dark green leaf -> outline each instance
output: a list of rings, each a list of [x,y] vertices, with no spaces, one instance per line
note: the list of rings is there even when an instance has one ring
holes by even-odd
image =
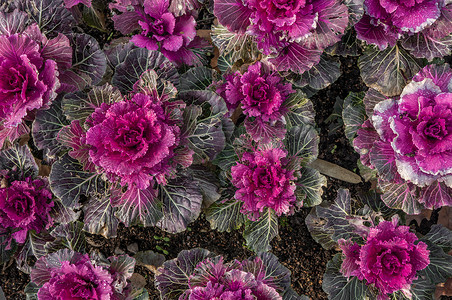
[[[261,215],[261,216],[258,220],[254,221],[247,220],[245,224],[245,230],[243,235],[249,248],[256,253],[269,251],[271,248],[270,243],[273,238],[278,234],[278,219],[275,212],[271,209],[267,208]]]
[[[400,94],[405,86],[421,68],[419,60],[413,57],[405,50],[398,45],[393,46],[395,47],[390,47],[380,52],[377,47],[369,47],[359,59],[358,64],[361,71],[361,76],[366,85],[377,90],[383,94],[389,97],[400,95]]]

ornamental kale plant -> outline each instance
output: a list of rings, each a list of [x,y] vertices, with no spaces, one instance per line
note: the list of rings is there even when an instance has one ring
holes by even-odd
[[[162,298],[166,300],[175,299],[190,299],[194,300],[215,299],[245,299],[268,300],[280,300],[284,297],[300,297],[292,290],[290,280],[290,271],[278,262],[278,258],[270,253],[263,253],[243,261],[233,261],[225,264],[223,256],[218,256],[204,249],[199,248],[190,250],[184,250],[179,253],[177,258],[167,261],[158,269],[159,273],[155,278],[155,284],[159,291]]]
[[[388,206],[401,209],[410,214],[419,213],[421,208],[436,208],[452,205],[452,91],[451,87],[452,77],[452,72],[448,64],[440,66],[431,65],[422,69],[404,89],[399,97],[388,99],[371,90],[367,94],[363,99],[369,119],[355,127],[357,135],[352,144],[360,155],[361,162],[365,167],[376,170],[378,174],[378,186],[383,192],[382,199]],[[365,114],[362,112],[362,122]],[[347,112],[343,115],[347,117]]]
[[[362,78],[366,85],[377,90],[384,95],[390,97],[398,96],[411,79],[425,64],[424,59],[431,61],[435,58],[442,58],[451,54],[452,28],[450,24],[452,9],[452,4],[441,0],[425,0],[415,2],[405,1],[394,1],[364,0],[364,9],[358,14],[360,19],[354,26],[358,38],[374,46],[364,47],[364,52],[359,61],[359,66]]]
[[[223,148],[219,142],[224,135],[221,125],[221,119],[227,112],[223,101],[223,109],[219,108],[221,98],[209,103],[207,99],[193,95],[193,102],[185,102],[176,99],[177,91],[173,84],[161,77],[153,69],[143,73],[130,92],[123,96],[120,91],[107,84],[101,87],[93,87],[91,91],[67,94],[63,100],[62,107],[67,117],[73,120],[70,125],[63,127],[58,135],[58,142],[70,149],[69,153],[53,165],[50,176],[51,188],[67,207],[78,207],[81,195],[88,197],[89,201],[83,207],[85,214],[85,229],[93,233],[100,233],[108,237],[115,236],[119,221],[128,226],[138,223],[147,226],[158,226],[170,232],[180,232],[200,214],[203,198],[213,197],[213,201],[217,200],[216,186],[209,182],[213,179],[199,181],[199,177],[209,173],[205,170],[196,172],[188,168],[193,162],[199,163],[202,159],[207,160]],[[143,49],[134,49],[128,57],[144,57],[161,68],[169,63],[160,53]],[[120,74],[122,66],[118,66],[113,81],[117,80],[124,87],[126,86]],[[216,145],[202,142],[212,140],[211,135],[218,138]],[[175,70],[167,72],[156,67],[157,72],[166,76]],[[109,217],[97,214],[97,210],[108,211]],[[204,118],[215,110],[217,114]],[[130,66],[126,58],[124,67]],[[130,75],[125,80],[131,80]],[[201,157],[205,152],[207,157]]]
[[[58,67],[59,55],[54,51],[65,51],[70,48],[69,41],[66,37],[62,36],[49,40],[42,34],[36,24],[28,26],[26,20],[27,14],[17,11],[10,13],[0,12],[0,22],[11,25],[0,29],[0,95],[1,99],[0,110],[0,147],[6,140],[13,141],[23,134],[29,132],[24,120],[32,120],[37,110],[42,109],[47,109],[56,96],[56,92],[60,85],[58,78]]]
[[[308,70],[319,62],[323,50],[339,41],[349,22],[347,7],[339,1],[334,0],[318,1],[286,1],[266,0],[262,1],[248,0],[214,0],[214,13],[221,25],[234,34],[227,34],[220,26],[213,33],[213,40],[222,51],[232,47],[226,45],[230,43],[246,44],[245,40],[249,38],[251,43],[257,43],[257,47],[279,71],[292,71],[300,74]]]
[[[382,221],[377,226],[370,228],[368,234],[363,236],[364,242],[362,246],[349,240],[340,239],[338,242],[340,247],[343,252],[343,261],[341,267],[342,274],[346,277],[356,276],[360,281],[365,279],[366,284],[374,286],[379,292],[379,299],[389,299],[388,295],[400,290],[408,297],[412,296],[409,290],[414,279],[417,279],[417,272],[426,268],[430,264],[429,257],[430,252],[427,248],[427,244],[417,239],[416,234],[409,232],[409,226],[398,226],[398,220],[396,217],[392,222],[388,221]]]
[[[26,296],[34,296],[41,300],[62,299],[88,299],[93,300],[116,299],[133,299],[128,297],[132,292],[132,288],[127,280],[132,276],[136,260],[126,255],[122,255],[105,259],[92,259],[87,254],[83,254],[67,249],[63,249],[53,253],[49,254],[40,258],[36,263],[34,268],[31,273],[31,279],[34,290]]]
[[[416,298],[432,294],[436,285],[452,275],[452,256],[446,254],[452,247],[452,231],[439,225],[432,226],[430,232],[421,238],[410,232],[410,227],[401,225],[399,215],[403,212],[386,207],[376,193],[366,193],[358,196],[358,201],[354,201],[347,190],[340,189],[334,203],[324,207],[316,206],[305,220],[312,237],[327,249],[337,248],[338,244],[342,252],[337,254],[328,262],[322,285],[324,291],[328,293],[330,299],[335,299],[340,295],[347,294],[352,299],[364,299],[368,297],[373,299],[408,298]]]
[[[409,52],[416,57],[425,58],[431,60],[435,57],[447,56],[450,52],[450,42],[452,30],[450,26],[450,16],[452,8],[451,4],[445,1],[435,0],[431,0],[411,2],[407,1],[393,1],[389,2],[378,0],[364,0],[364,8],[365,12],[360,21],[355,24],[355,28],[358,38],[376,46],[383,50],[388,47],[394,47],[397,42],[401,41],[404,48],[411,51]]]
[[[140,30],[140,33],[133,36],[131,40],[136,46],[153,50],[158,50],[167,58],[172,62],[178,65],[196,65],[200,64],[199,57],[190,49],[206,47],[208,44],[198,37],[196,37],[196,22],[194,16],[197,12],[193,9],[200,5],[195,1],[191,1],[192,5],[186,6],[179,4],[177,0],[135,0],[131,1],[119,0],[115,0],[110,5],[110,9],[119,11],[120,13],[113,16],[113,20],[115,24],[115,28],[125,35],[130,34],[136,30]],[[183,7],[187,10],[181,10],[179,6]]]
[[[254,152],[245,152],[238,163],[231,167],[232,184],[238,189],[235,193],[235,199],[243,202],[241,212],[247,215],[249,219],[253,221],[257,220],[265,209],[273,209],[278,216],[292,214],[296,201],[295,191],[296,187],[295,182],[294,170],[288,169],[287,151],[280,148],[271,148],[267,149],[258,149]]]
[[[70,209],[64,209],[60,202],[52,195],[47,178],[38,176],[39,169],[28,147],[14,145],[9,149],[0,152],[0,178],[1,182],[0,191],[0,250],[3,254],[0,260],[0,264],[7,264],[10,259],[14,258],[19,269],[27,273],[31,270],[26,259],[32,256],[39,257],[44,251],[44,244],[54,240],[56,235],[50,234],[58,223],[65,224],[77,219],[79,214]]]
[[[270,250],[270,242],[278,234],[278,216],[285,215],[291,215],[302,206],[308,207],[321,204],[322,187],[326,185],[326,178],[308,165],[317,158],[318,137],[317,133],[311,125],[305,124],[293,127],[287,132],[284,142],[276,140],[266,144],[254,142],[251,137],[245,134],[235,138],[232,145],[226,147],[225,151],[214,161],[223,171],[225,191],[222,198],[210,206],[206,212],[206,217],[212,228],[222,231],[228,231],[245,225],[244,237],[248,246],[255,252],[266,251]]]
[[[252,137],[256,141],[262,140],[267,141],[272,138],[283,138],[286,132],[284,116],[289,110],[287,107],[289,95],[295,92],[290,83],[284,83],[283,80],[276,71],[272,70],[272,66],[259,62],[257,62],[249,67],[243,75],[238,71],[234,73],[226,74],[224,82],[218,86],[217,91],[225,100],[231,114],[239,105],[242,110],[246,118],[244,123],[247,131]]]

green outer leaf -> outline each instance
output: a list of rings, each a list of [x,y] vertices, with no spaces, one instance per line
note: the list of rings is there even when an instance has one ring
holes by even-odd
[[[83,90],[85,87],[98,84],[102,79],[107,67],[106,57],[95,38],[87,34],[81,33],[73,33],[68,36],[73,50],[72,65],[70,69],[66,70],[60,74],[61,81],[65,83],[73,86],[78,90]]]
[[[232,55],[230,54],[226,54],[228,55],[221,55],[218,57],[217,66],[221,73],[223,73],[227,72],[227,70],[231,69],[234,63],[234,61],[232,61]]]
[[[135,291],[126,298],[125,300],[149,300],[149,294],[147,290],[148,289],[143,288],[136,291]]]
[[[256,42],[252,36],[247,34],[241,33],[232,32],[220,24],[212,26],[212,32],[211,34],[214,45],[217,46],[220,52],[220,55],[224,56],[228,55],[230,57],[229,59],[233,64],[237,61],[241,59],[246,62],[255,60],[259,53]]]
[[[113,207],[118,207],[115,216],[127,227],[138,223],[144,226],[155,226],[162,217],[163,216],[162,209],[162,204],[155,193],[157,192],[151,185],[146,189],[140,189],[129,186],[126,192],[124,194],[121,189],[112,189],[111,203]]]
[[[303,203],[303,207],[310,207],[318,205],[322,202],[322,197],[323,191],[322,187],[326,187],[327,181],[326,177],[320,174],[318,170],[307,167],[303,167],[301,170],[301,175],[299,179],[295,183],[297,187],[295,193],[297,197],[298,204]]]
[[[38,300],[38,298],[37,294],[40,288],[39,286],[32,282],[29,282],[26,286],[24,292],[26,296],[26,300]],[[1,296],[0,299],[2,299]]]
[[[52,165],[52,167],[49,178],[51,189],[56,196],[61,199],[62,202],[65,206],[74,207],[78,206],[79,200],[81,195],[88,195],[92,193],[97,194],[103,194],[107,189],[108,183],[101,178],[101,175],[95,173],[91,173],[83,170],[83,166],[76,160],[66,154],[58,161]]]
[[[315,65],[310,69],[301,75],[300,86],[304,86],[307,85],[312,88],[316,90],[320,90],[325,88],[334,82],[340,77],[341,73],[340,67],[341,63],[337,57],[333,57],[323,54],[320,58],[319,63]]]
[[[121,255],[117,256],[113,256],[108,258],[109,262],[110,260],[109,272],[114,275],[114,281],[112,284],[117,290],[121,291],[126,288],[128,284],[127,280],[133,275],[136,261],[135,259],[127,255]]]
[[[56,155],[61,151],[63,147],[57,140],[58,134],[63,127],[70,124],[63,113],[61,104],[62,100],[61,95],[56,99],[55,99],[49,109],[45,110],[39,110],[33,123],[32,128],[32,134],[34,142],[38,149],[43,149],[46,156],[52,159],[56,158]]]
[[[302,158],[302,166],[307,165],[312,162],[316,159],[318,155],[318,151],[319,137],[317,132],[312,126],[308,125],[298,126],[293,127],[287,132],[286,137],[286,145],[288,152],[290,156],[296,156]]]
[[[102,103],[111,104],[123,100],[123,97],[118,89],[108,84],[101,86],[93,86],[91,90],[87,93],[81,92],[66,94],[63,99],[62,103],[62,107],[66,116],[67,116],[69,120],[80,120],[82,124],[86,119],[88,117],[94,112],[96,108],[100,107]]]
[[[221,168],[223,171],[230,172],[232,166],[236,164],[238,160],[235,150],[231,144],[227,143],[224,149],[219,153],[218,153],[216,157],[212,162],[214,164]]]
[[[410,300],[431,300],[435,299],[433,297],[436,287],[435,285],[430,283],[428,279],[423,275],[419,274],[419,271],[417,275],[418,279],[414,280],[411,285],[410,291],[412,292],[412,299]]]
[[[365,107],[363,103],[363,99],[365,95],[365,92],[353,93],[355,92],[350,92],[344,101],[342,116],[345,127],[345,134],[348,139],[352,143],[355,137],[358,130],[366,119]]]
[[[183,292],[189,288],[188,283],[189,276],[194,272],[196,266],[202,261],[210,257],[214,257],[214,254],[205,249],[199,248],[188,250],[183,250],[178,254],[177,258],[164,262],[163,266],[157,270],[161,273],[155,276],[155,287],[160,291],[161,299],[169,300],[170,299],[177,299]]]
[[[119,221],[115,215],[117,208],[112,208],[109,195],[103,195],[100,197],[90,197],[89,201],[83,206],[84,216],[84,230],[92,234],[99,234],[107,238],[112,238],[116,237],[117,231],[119,225]]]
[[[378,170],[369,168],[368,166],[363,165],[360,159],[358,159],[357,162],[357,164],[359,171],[360,176],[366,181],[369,181],[373,179],[376,179],[378,174]]]
[[[313,107],[313,103],[307,98],[306,94],[299,90],[294,93],[290,94],[286,100],[283,105],[287,107],[289,110],[285,117],[287,123],[286,128],[290,129],[292,127],[299,125],[315,125],[315,112]]]
[[[75,211],[73,210],[75,209],[64,206],[60,200],[58,199],[54,199],[53,204],[54,202],[54,205],[51,210],[50,214],[54,221],[54,222],[62,224],[66,224],[71,222],[75,222],[79,217],[81,213],[81,211]],[[77,210],[80,207],[76,207]]]
[[[305,223],[311,235],[311,237],[325,249],[328,250],[334,249],[337,243],[331,238],[334,232],[333,228],[323,228],[327,221],[318,218],[316,212],[317,208],[313,207],[308,215],[305,219]]]
[[[65,248],[72,250],[75,252],[82,253],[85,251],[85,234],[83,230],[83,223],[78,221],[72,223],[59,225],[53,229],[49,234],[56,239],[52,242],[46,243],[45,248],[48,253],[54,252],[60,249]]]
[[[267,208],[262,214],[258,220],[254,221],[247,220],[245,224],[245,229],[243,235],[246,241],[247,246],[253,251],[257,253],[260,252],[265,252],[271,249],[270,243],[273,238],[278,234],[278,219],[275,212],[271,209]]]
[[[71,32],[71,27],[76,23],[70,10],[66,9],[65,4],[63,0],[28,0],[24,1],[17,1],[19,5],[18,7],[20,11],[24,11],[28,13],[30,19],[34,21],[39,27],[41,31],[48,37],[49,37],[58,33],[67,34]]]
[[[173,84],[178,81],[179,77],[177,70],[171,62],[163,56],[160,52],[148,50],[144,48],[135,48],[130,51],[124,61],[117,65],[112,80],[112,85],[118,87],[123,94],[133,90],[133,86],[144,72],[150,69],[154,70],[160,79],[167,80],[173,83]],[[159,84],[162,84],[161,80],[159,80]],[[161,85],[159,85],[160,90]]]
[[[417,200],[417,199],[407,183],[399,184],[392,183],[379,180],[378,184],[384,193],[381,197],[383,202],[389,207],[395,209],[401,209],[406,213],[411,215],[420,214],[422,206]]]
[[[359,193],[357,198],[358,198],[360,202],[364,205],[367,205],[372,211],[377,212],[381,212],[381,215],[385,218],[383,219],[389,220],[396,214],[401,213],[401,211],[387,207],[383,201],[381,199],[381,195],[377,193],[374,191],[367,191],[365,192]]]
[[[20,146],[16,144],[9,149],[1,151],[0,154],[0,170],[6,170],[11,171],[14,169],[16,169],[15,173],[19,172],[20,176],[25,177],[34,177],[38,175],[38,167],[27,145]]]
[[[405,50],[396,44],[394,47],[379,51],[377,47],[369,47],[359,59],[358,64],[361,71],[361,76],[366,85],[377,90],[383,94],[389,97],[400,95],[403,89],[406,85],[421,68],[419,60],[414,58]]]
[[[358,218],[352,214],[351,199],[350,195],[349,190],[345,189],[338,189],[338,195],[335,200],[335,202],[328,207],[316,206],[316,212],[318,217],[326,220],[326,224],[324,225],[324,229],[329,233],[331,228],[334,232],[332,235],[332,240],[337,241],[342,238],[345,239],[360,237],[355,231],[355,227],[351,224],[350,219]]]
[[[435,244],[443,249],[445,253],[448,253],[452,247],[452,230],[442,226],[441,224],[436,224],[431,227],[431,228],[429,232],[421,239],[426,240],[428,240]]]
[[[234,199],[232,199],[225,202],[222,201],[218,201],[210,206],[205,213],[207,221],[209,222],[212,229],[215,229],[221,232],[229,232],[236,229],[240,228],[244,222],[245,222],[246,218],[240,211],[243,203]]]
[[[213,70],[202,66],[204,67],[197,67],[189,69],[188,71],[180,76],[180,81],[176,89],[180,92],[192,90],[207,90],[208,86],[212,83],[213,79]]]
[[[420,239],[420,240],[426,243],[428,247],[427,248],[430,252],[429,256],[430,262],[428,266],[424,269],[417,272],[417,275],[429,281],[433,285],[444,282],[449,278],[452,277],[452,256],[447,254],[443,251],[441,247],[434,244],[429,240],[424,238]]]
[[[159,195],[160,199],[163,204],[163,218],[156,225],[163,230],[173,233],[181,232],[185,230],[188,224],[197,219],[201,211],[203,197],[199,188],[193,179],[182,175],[171,181],[165,186],[161,185],[160,188]]]
[[[342,264],[341,253],[338,253],[327,263],[326,270],[323,277],[322,288],[328,295],[328,299],[333,300],[362,300],[366,299],[365,294],[366,296],[367,287],[363,282],[359,281],[357,277],[353,277],[350,279],[345,278],[340,271],[341,265]]]
[[[344,34],[339,42],[331,46],[325,50],[328,54],[332,55],[349,56],[359,56],[360,51],[360,47],[356,38],[356,34],[353,29],[349,29]],[[362,1],[359,5],[360,0],[346,0],[345,3],[348,6],[347,2],[354,5],[355,7],[359,7],[363,11]],[[356,4],[352,3],[356,1]]]
[[[284,292],[282,300],[309,300],[310,298],[304,295],[298,295],[291,287]]]

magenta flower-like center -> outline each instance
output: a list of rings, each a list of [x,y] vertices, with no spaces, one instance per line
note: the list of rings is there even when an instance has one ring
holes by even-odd
[[[381,259],[381,261],[382,265],[386,272],[391,274],[395,272],[397,272],[400,267],[400,263],[397,257],[389,251],[388,250],[389,253],[384,254]]]
[[[254,182],[258,182],[260,186],[265,188],[270,189],[274,186],[277,181],[275,177],[277,171],[272,165],[271,167],[267,169],[261,168],[257,168],[254,172],[253,176],[253,180]]]
[[[14,200],[15,210],[12,212],[15,213],[18,218],[23,218],[30,214],[30,206],[32,206],[32,202],[30,198],[20,196],[15,199]]]
[[[159,19],[157,19],[151,22],[151,28],[154,34],[162,35],[166,32],[165,31],[163,20]]]
[[[446,136],[447,136],[448,132],[446,128],[446,123],[444,119],[441,119],[437,118],[439,119],[434,119],[427,122],[426,123],[424,129],[423,127],[423,132],[426,137],[432,139],[437,139],[441,140]],[[423,122],[419,124],[421,126],[425,122]]]
[[[274,0],[272,1],[274,6],[277,10],[276,15],[283,18],[289,17],[289,18],[295,15],[300,9],[301,8],[305,6],[306,2],[305,0]]]
[[[130,128],[129,124],[123,124],[122,126],[118,128],[115,138],[115,141],[122,146],[126,147],[130,149],[134,149],[139,150],[140,147],[138,147],[142,144],[143,134],[143,128],[138,126],[134,127],[135,128]]]
[[[1,82],[9,84],[7,85],[2,86],[2,90],[9,92],[16,92],[21,90],[24,84],[24,82],[27,82],[28,74],[19,70],[15,68],[9,68],[4,74],[3,71],[1,77]],[[25,77],[24,76],[22,73],[25,73]]]
[[[95,294],[94,291],[98,286],[99,285],[95,282],[91,282],[92,278],[85,278],[81,276],[75,276],[77,277],[73,279],[74,286],[70,289],[71,295],[73,297],[78,297],[84,299],[90,299]]]
[[[267,103],[269,100],[267,97],[267,91],[269,90],[269,86],[265,81],[263,78],[258,78],[256,81],[252,91],[252,97],[251,102],[254,103],[258,104],[261,102]]]

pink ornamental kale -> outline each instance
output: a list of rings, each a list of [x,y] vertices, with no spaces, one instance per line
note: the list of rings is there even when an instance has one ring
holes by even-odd
[[[290,83],[285,83],[279,75],[268,66],[260,62],[258,62],[248,67],[250,68],[242,75],[238,72],[226,75],[225,81],[216,91],[223,97],[230,108],[234,109],[241,104],[243,112],[247,117],[256,117],[266,122],[274,121],[280,118],[288,110],[283,106],[283,102],[287,99],[288,95],[294,92]]]
[[[20,13],[16,11],[9,14],[0,13],[0,19],[7,24],[10,23],[15,24],[10,27],[0,30],[0,147],[6,139],[13,140],[28,131],[22,124],[23,120],[33,118],[33,113],[40,109],[47,109],[56,96],[56,91],[60,86],[58,78],[58,66],[56,54],[57,49],[63,52],[70,47],[68,39],[61,35],[51,40],[47,39],[39,30],[36,23],[26,28],[22,25],[18,25],[16,20],[25,17]]]
[[[314,1],[310,0],[292,0],[288,1],[274,0],[215,0],[214,7],[214,12],[220,23],[230,30],[239,34],[248,34],[253,36],[264,55],[272,55],[270,61],[276,65],[278,70],[283,71],[290,70],[302,73],[320,61],[320,55],[325,48],[339,41],[348,24],[348,15],[346,6],[335,0]]]
[[[109,7],[118,10],[123,13],[116,15],[112,18],[115,24],[115,28],[125,34],[129,34],[138,29],[142,32],[133,36],[131,40],[139,47],[151,50],[158,50],[171,61],[177,64],[183,64],[192,65],[196,63],[196,57],[189,49],[199,42],[196,38],[196,22],[193,16],[188,13],[178,16],[170,11],[171,0],[115,0]]]
[[[448,36],[452,31],[449,23],[452,6],[446,2],[441,0],[420,0],[416,1],[402,0],[364,0],[365,14],[355,26],[358,38],[362,39],[369,43],[377,45],[382,50],[389,46],[393,47],[400,38],[423,34],[424,43],[432,43],[437,45],[438,49],[444,47],[440,41],[443,38]],[[413,52],[418,57],[423,57],[429,52],[425,49]],[[410,49],[414,47],[409,45],[411,42],[406,45]],[[438,50],[432,49],[430,51],[436,52]],[[431,59],[434,57],[426,57]]]
[[[225,75],[225,81],[217,88],[217,92],[225,99],[227,105],[231,112],[240,105],[246,117],[245,124],[247,131],[255,141],[262,140],[268,140],[275,137],[283,139],[285,132],[284,124],[282,116],[289,110],[283,104],[290,94],[295,92],[290,83],[284,83],[283,79],[269,65],[259,62],[250,66],[243,75],[238,72]]]
[[[48,300],[59,299],[63,300],[70,299],[108,300],[112,299],[113,291],[112,287],[113,279],[112,274],[107,270],[102,267],[93,265],[88,255],[83,255],[76,253],[69,257],[68,255],[67,260],[56,260],[56,263],[50,261],[50,257],[45,256],[40,258],[36,264],[36,268],[31,273],[31,278],[33,282],[39,282],[44,281],[42,286],[38,292],[38,299],[43,300]],[[57,256],[67,250],[60,250],[61,251],[49,256]]]
[[[361,160],[371,168],[376,168],[384,180],[394,183],[400,183],[407,182],[418,190],[419,202],[424,204],[428,208],[435,208],[452,204],[452,74],[449,65],[443,66],[428,66],[421,70],[403,90],[399,99],[388,99],[377,104],[374,109],[371,122],[367,121],[362,129],[358,130],[358,136],[354,141],[354,145],[358,152],[362,154]]]
[[[134,185],[141,189],[147,188],[154,178],[158,183],[166,183],[166,176],[171,171],[170,161],[175,155],[174,149],[180,144],[180,129],[170,117],[163,104],[156,95],[137,93],[131,99],[109,105],[104,103],[94,112],[88,122],[90,127],[86,134],[86,144],[90,147],[89,154],[90,161],[100,168],[111,177],[119,177],[123,185],[127,184]]]
[[[233,264],[228,265],[223,264],[222,258],[216,262],[210,259],[207,259],[198,264],[193,275],[189,277],[189,290],[184,293],[188,296],[188,300],[197,300],[214,299],[235,300],[239,299],[248,300],[282,300],[282,298],[273,286],[267,284],[263,279],[266,275],[259,268],[253,269],[254,273],[246,268],[248,261],[241,263],[237,261]],[[259,266],[263,266],[260,258],[256,258],[254,262]]]
[[[408,226],[397,226],[394,222],[384,221],[372,229],[371,227],[363,246],[341,239],[339,243],[345,257],[341,269],[342,274],[347,277],[356,276],[361,280],[365,279],[367,284],[375,286],[381,292],[381,297],[386,299],[387,295],[400,290],[408,296],[411,283],[416,279],[416,272],[425,268],[430,264],[429,251],[425,242],[419,242],[415,234],[410,232]]]
[[[49,213],[54,204],[52,200],[52,194],[49,189],[47,180],[43,178],[33,179],[28,177],[23,180],[19,180],[13,181],[5,187],[0,188],[0,227],[4,229],[12,231],[11,238],[14,238],[17,243],[24,243],[26,239],[29,230],[33,230],[38,233],[45,229],[49,228],[53,223],[53,219],[50,217]],[[8,182],[7,178],[4,178],[2,182]]]
[[[292,171],[287,170],[286,166],[287,162],[286,158],[287,154],[285,150],[277,148],[262,150],[257,150],[254,152],[245,152],[238,163],[231,168],[232,178],[232,183],[237,189],[235,196],[236,199],[244,203],[241,212],[248,215],[250,220],[254,220],[258,219],[260,214],[265,208],[273,209],[279,216],[283,214],[290,214],[296,201],[295,192],[296,187],[294,183],[295,177]]]

